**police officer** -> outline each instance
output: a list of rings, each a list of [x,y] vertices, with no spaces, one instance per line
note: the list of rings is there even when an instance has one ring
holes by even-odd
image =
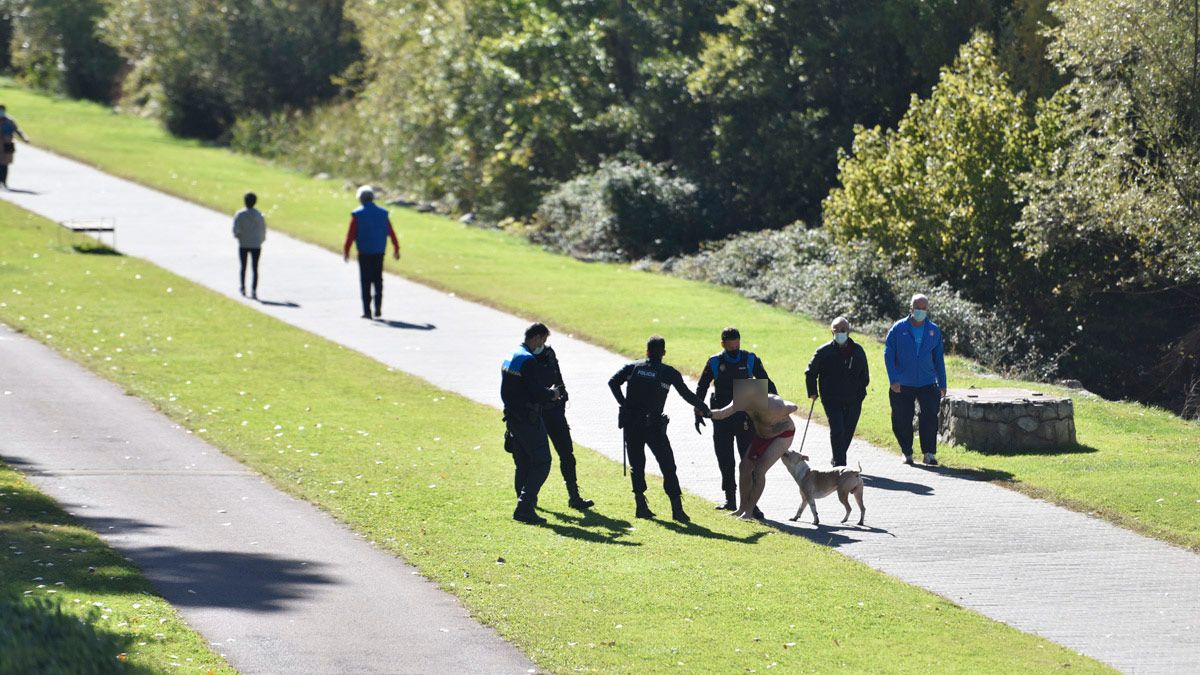
[[[526,330],[524,342],[507,357],[502,366],[501,396],[504,406],[504,420],[506,424],[505,449],[512,454],[515,466],[514,485],[517,495],[517,505],[512,519],[529,524],[543,524],[547,521],[536,513],[538,494],[549,473],[551,460],[545,427],[542,421],[542,407],[561,398],[558,388],[543,381],[536,358],[543,350],[550,331],[544,324],[535,323]]]
[[[702,400],[712,384],[715,388],[708,404],[712,408],[722,408],[733,401],[733,380],[754,378],[767,380],[769,394],[778,394],[774,384],[769,378],[761,360],[754,353],[740,350],[740,333],[736,327],[727,327],[721,333],[721,352],[709,358],[700,377],[696,391],[696,397]],[[732,511],[737,510],[736,462],[734,452],[735,439],[738,447],[738,457],[744,457],[751,442],[752,434],[749,417],[744,413],[739,413],[726,420],[713,420],[713,440],[715,452],[722,477],[722,488],[725,494],[725,503],[716,508]],[[696,422],[698,431],[703,419],[698,416]],[[762,517],[761,512],[756,509],[755,517]]]
[[[691,520],[682,508],[681,491],[672,450],[666,431],[668,420],[663,411],[670,388],[674,387],[681,397],[695,407],[698,415],[706,417],[711,414],[701,398],[695,395],[687,388],[679,371],[662,362],[666,350],[665,339],[660,336],[652,336],[647,343],[646,359],[626,365],[610,379],[609,386],[621,409],[620,423],[624,430],[624,440],[630,463],[637,518],[653,518],[654,514],[649,508],[644,494],[647,487],[644,472],[646,460],[645,446],[649,446],[663,475],[664,489],[672,504],[672,518],[683,523]],[[622,393],[622,386],[627,384],[626,391]]]
[[[555,351],[550,345],[545,345],[543,350],[535,357],[542,370],[542,381],[556,386],[560,396],[559,400],[548,403],[542,407],[542,420],[550,439],[559,458],[559,466],[569,497],[568,505],[572,508],[585,510],[594,506],[594,501],[580,497],[577,484],[576,461],[573,452],[573,443],[565,413],[565,404],[570,398],[565,386]]]

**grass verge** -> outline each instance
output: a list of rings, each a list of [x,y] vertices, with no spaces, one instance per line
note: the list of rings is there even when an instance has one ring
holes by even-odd
[[[165,672],[234,673],[225,661],[211,651],[205,639],[190,628],[167,601],[156,594],[136,566],[107,545],[9,467],[0,462],[0,614],[0,673],[154,673]]]
[[[392,212],[406,252],[398,273],[522,315],[539,317],[561,330],[634,357],[643,351],[647,334],[666,334],[675,362],[697,374],[707,356],[718,349],[719,330],[726,325],[740,325],[746,346],[760,353],[785,396],[803,398],[803,372],[814,348],[829,337],[824,324],[745,299],[731,290],[609,264],[587,264],[546,252],[509,233],[466,227],[449,219],[395,208]],[[1161,409],[1075,394],[1078,446],[1054,452],[987,454],[952,447],[939,454],[944,463],[1183,546],[1200,549],[1200,430],[1200,423],[1187,422]],[[93,104],[55,99],[4,85],[0,93],[35,141],[111,172],[219,210],[234,211],[246,189],[257,191],[271,227],[336,250],[340,247],[353,196],[342,182],[314,179],[249,157],[171,137],[151,121],[118,114]],[[860,437],[897,450],[891,435],[881,345],[868,341],[866,347],[875,377],[859,428]],[[1000,379],[967,360],[952,357],[947,364],[952,387],[1014,386],[1070,395],[1062,389],[1041,384]],[[20,185],[19,151],[13,181]]]
[[[553,482],[544,494],[550,526],[534,529],[511,522],[511,461],[500,446],[501,424],[495,412],[249,309],[135,258],[82,254],[55,243],[54,224],[0,203],[0,319],[115,381],[290,491],[323,507],[379,544],[408,559],[549,670],[652,671],[683,669],[723,671],[780,667],[790,671],[844,670],[1028,672],[1063,668],[1103,671],[1103,666],[1042,639],[1013,630],[801,538],[725,517],[690,496],[697,522],[686,527],[669,522],[629,522],[627,505],[616,512],[601,508],[584,515],[560,507],[566,498]],[[598,494],[625,494],[628,486],[610,460],[580,447],[581,480]]]

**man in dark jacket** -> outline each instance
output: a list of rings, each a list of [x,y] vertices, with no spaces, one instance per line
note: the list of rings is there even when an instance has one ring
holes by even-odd
[[[501,397],[504,405],[505,437],[505,450],[512,454],[515,466],[514,485],[517,495],[517,505],[512,519],[529,524],[545,524],[545,520],[536,513],[538,494],[549,473],[551,460],[546,431],[541,414],[544,405],[561,398],[557,387],[543,381],[535,357],[543,351],[550,330],[543,324],[535,323],[526,330],[524,342],[510,353],[502,365]]]
[[[568,422],[565,415],[565,404],[569,399],[555,351],[550,345],[545,345],[544,350],[535,357],[542,370],[542,381],[556,386],[560,396],[559,400],[548,403],[542,407],[542,420],[559,459],[559,466],[569,497],[568,505],[572,508],[583,510],[593,507],[595,502],[581,497],[578,489],[576,471],[576,462],[573,452],[573,443]]]
[[[655,514],[649,508],[644,494],[647,487],[644,473],[646,460],[645,449],[647,444],[658,463],[664,479],[664,490],[672,503],[672,518],[683,523],[691,520],[682,508],[681,491],[672,450],[666,431],[669,420],[663,413],[666,400],[671,388],[675,389],[684,400],[695,407],[697,414],[706,417],[711,414],[702,399],[688,390],[678,370],[662,362],[666,350],[664,337],[652,336],[647,343],[646,359],[626,365],[610,379],[609,386],[621,409],[620,424],[624,430],[624,440],[629,459],[637,518],[653,518]]]
[[[834,339],[817,349],[806,371],[806,384],[809,398],[815,401],[819,396],[829,424],[833,466],[845,466],[847,462],[847,452],[855,432],[869,383],[869,369],[864,349],[849,337],[850,325],[846,317],[838,317],[830,324]]]
[[[762,361],[754,353],[740,350],[740,332],[734,326],[723,329],[721,336],[722,351],[708,359],[701,373],[695,395],[702,401],[711,384],[714,391],[708,405],[712,409],[722,408],[733,401],[733,380],[753,378],[767,380],[770,394],[778,394],[774,384],[770,381]],[[722,486],[725,496],[725,503],[717,508],[732,511],[737,510],[736,457],[744,457],[751,442],[752,434],[749,417],[744,413],[740,412],[728,419],[713,422],[713,438],[714,448],[722,478]],[[735,439],[739,455],[734,454]],[[703,422],[697,417],[697,428]],[[761,518],[761,512],[754,515]]]

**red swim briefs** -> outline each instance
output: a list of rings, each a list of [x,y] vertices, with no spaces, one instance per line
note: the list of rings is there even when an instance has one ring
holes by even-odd
[[[774,440],[782,438],[794,437],[796,429],[792,428],[770,438],[764,438],[754,435],[748,453],[749,458],[756,460],[760,459]]]

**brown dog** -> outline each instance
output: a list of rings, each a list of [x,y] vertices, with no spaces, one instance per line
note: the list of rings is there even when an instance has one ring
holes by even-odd
[[[808,463],[808,457],[793,451],[789,451],[782,456],[782,461],[799,486],[801,501],[800,507],[792,521],[798,520],[807,505],[812,509],[814,525],[819,525],[819,517],[816,510],[815,501],[836,491],[839,499],[846,509],[846,513],[841,522],[845,523],[850,518],[851,508],[848,498],[850,494],[854,495],[860,511],[859,525],[864,525],[865,511],[863,503],[864,483],[861,476],[861,465],[858,470],[842,467],[835,467],[829,470],[812,469]]]

